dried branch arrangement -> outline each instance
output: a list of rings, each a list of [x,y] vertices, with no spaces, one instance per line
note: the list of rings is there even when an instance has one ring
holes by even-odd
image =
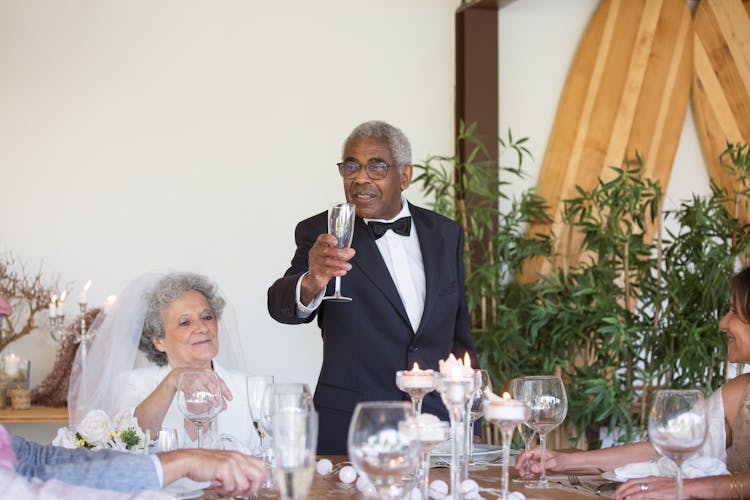
[[[28,273],[23,265],[17,266],[14,257],[9,254],[0,258],[0,292],[8,301],[14,312],[11,316],[5,319],[0,330],[0,351],[12,342],[27,335],[39,327],[36,322],[37,314],[47,309],[47,305],[53,289],[43,282],[44,277],[41,268],[33,273]]]

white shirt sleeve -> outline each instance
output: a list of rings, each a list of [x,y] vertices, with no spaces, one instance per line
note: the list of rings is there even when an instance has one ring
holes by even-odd
[[[309,272],[305,272],[299,279],[296,286],[295,297],[297,308],[297,317],[301,319],[305,319],[315,312],[322,302],[325,292],[325,288],[318,293],[307,306],[301,303],[301,284],[302,280]]]
[[[726,434],[723,402],[722,393],[722,388],[719,388],[710,395],[707,399],[707,414],[708,418],[707,427],[707,437],[699,453],[703,456],[707,456],[716,458],[726,463],[727,458],[726,447]]]

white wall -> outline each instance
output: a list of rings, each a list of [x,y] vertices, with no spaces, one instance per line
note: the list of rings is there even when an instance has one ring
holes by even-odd
[[[218,281],[236,307],[245,338],[244,346],[249,371],[276,374],[279,379],[315,382],[322,352],[319,330],[313,325],[292,327],[275,323],[266,311],[266,288],[286,269],[293,252],[294,223],[344,198],[336,167],[343,139],[358,122],[382,118],[402,128],[413,141],[415,159],[452,150],[454,58],[453,17],[458,0],[286,0],[282,1],[252,0],[0,0],[0,251],[9,250],[32,268],[42,263],[47,272],[74,288],[73,299],[85,280],[92,279],[90,302],[97,305],[142,271],[164,266],[203,272]],[[45,331],[9,348],[33,358],[33,385],[50,369],[55,348]],[[67,314],[75,313],[75,300],[69,301]],[[416,189],[409,196],[419,201]]]
[[[317,327],[277,325],[266,313],[266,288],[284,271],[292,255],[294,223],[343,197],[335,167],[343,138],[355,124],[370,119],[385,119],[401,127],[412,140],[415,161],[432,154],[452,153],[454,86],[454,13],[459,0],[326,0],[322,1],[196,0],[0,0],[0,250],[9,250],[33,268],[42,262],[47,272],[77,290],[91,278],[90,302],[99,304],[137,274],[161,266],[202,271],[218,281],[237,308],[249,371],[315,383],[322,350]],[[518,0],[500,11],[500,130],[530,137],[536,163],[530,170],[535,180],[568,66],[597,0]],[[669,197],[675,202],[709,186],[689,116],[677,156]],[[35,360],[35,384],[51,365],[55,347],[44,331],[10,348]],[[407,194],[418,203],[422,198],[414,187]]]

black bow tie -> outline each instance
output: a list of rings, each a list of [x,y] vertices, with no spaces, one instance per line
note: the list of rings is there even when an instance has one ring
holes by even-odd
[[[406,216],[393,222],[387,222],[369,221],[368,226],[373,235],[376,240],[383,236],[390,228],[392,230],[397,234],[404,236],[409,236],[411,227],[411,217]]]

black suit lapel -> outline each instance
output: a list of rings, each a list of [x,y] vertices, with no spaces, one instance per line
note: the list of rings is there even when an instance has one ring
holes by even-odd
[[[437,279],[440,275],[440,254],[445,251],[444,238],[438,227],[427,217],[422,209],[409,203],[410,210],[418,235],[425,273],[425,300],[423,314],[416,335],[420,335],[428,322],[424,319],[429,317],[436,304],[438,285]]]
[[[352,247],[357,251],[351,263],[359,268],[364,275],[385,295],[388,300],[399,313],[405,322],[410,326],[409,319],[396,287],[387,268],[373,237],[363,219],[356,216]]]

